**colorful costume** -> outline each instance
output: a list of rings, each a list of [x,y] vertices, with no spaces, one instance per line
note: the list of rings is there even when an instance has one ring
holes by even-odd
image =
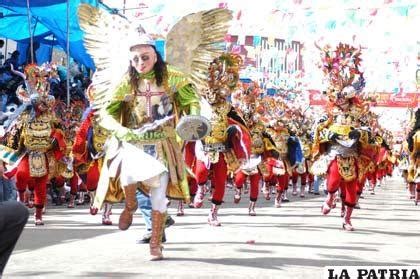
[[[98,213],[98,208],[94,207],[93,205],[95,194],[98,184],[100,175],[100,171],[103,165],[104,149],[104,145],[109,135],[109,133],[98,125],[94,116],[93,110],[90,108],[88,113],[85,119],[82,123],[77,132],[72,149],[72,153],[74,157],[74,166],[77,174],[74,175],[74,177],[80,176],[85,184],[90,196],[90,214],[94,215]],[[104,210],[102,218],[102,224],[107,225],[113,225],[110,216],[112,207],[111,203],[106,202],[104,206]],[[71,182],[75,183],[74,178]]]
[[[34,65],[30,65],[25,68],[25,72],[28,80],[26,90],[21,87],[18,90],[18,94],[25,103],[26,108],[20,115],[16,121],[18,129],[19,141],[16,147],[19,158],[8,174],[16,176],[16,186],[19,193],[20,202],[24,200],[24,193],[28,187],[34,190],[35,220],[35,225],[43,225],[42,216],[42,212],[45,205],[47,185],[48,177],[63,172],[63,163],[59,161],[63,158],[66,149],[66,145],[63,132],[57,128],[57,120],[52,110],[52,106],[55,98],[49,95],[49,84],[47,78],[52,70],[49,65],[44,65],[40,67]]]
[[[133,30],[127,20],[117,15],[110,15],[94,7],[82,4],[79,8],[80,25],[86,34],[86,47],[94,59],[97,70],[92,80],[94,100],[93,105],[100,126],[112,132],[111,136],[106,143],[104,163],[102,168],[94,205],[99,208],[104,200],[115,199],[114,194],[123,188],[125,195],[125,207],[119,218],[119,228],[126,231],[130,226],[137,207],[136,192],[139,185],[142,191],[150,192],[152,207],[152,236],[150,242],[151,260],[163,260],[161,243],[163,230],[166,219],[167,202],[166,195],[173,198],[189,200],[187,178],[180,143],[174,127],[182,115],[199,113],[199,100],[194,87],[203,84],[199,69],[209,61],[212,54],[219,55],[221,48],[212,43],[222,41],[228,27],[225,23],[231,19],[231,12],[223,9],[216,9],[192,14],[182,19],[170,32],[167,39],[167,62],[172,65],[182,67],[184,73],[167,66],[154,46],[155,41],[140,28]],[[186,29],[190,30],[194,37],[185,40]],[[115,44],[110,43],[109,34],[113,34]],[[128,72],[125,62],[129,61],[130,65]],[[187,40],[191,45],[185,44]]]
[[[266,141],[269,137],[267,133],[265,133],[265,126],[256,110],[258,106],[258,99],[261,93],[257,83],[252,83],[249,85],[243,85],[241,89],[232,95],[232,104],[239,112],[242,117],[245,121],[249,130],[251,138],[251,151],[250,159],[240,166],[234,175],[234,184],[236,188],[236,193],[234,197],[234,202],[238,204],[241,198],[242,189],[248,177],[249,177],[250,187],[250,202],[248,210],[249,215],[256,216],[255,207],[259,192],[259,186],[262,179],[261,169],[265,168],[264,164],[269,147],[267,146]]]
[[[230,95],[237,85],[239,68],[242,62],[239,56],[229,54],[225,54],[211,62],[209,70],[209,83],[208,88],[201,93],[211,106],[211,115],[207,116],[212,126],[212,130],[208,136],[204,138],[203,143],[199,142],[196,143],[195,153],[197,160],[195,167],[195,173],[198,184],[198,190],[194,202],[195,207],[201,207],[203,202],[204,194],[204,185],[209,178],[210,170],[212,174],[211,179],[212,188],[214,188],[212,198],[212,207],[208,217],[208,223],[213,226],[220,226],[218,219],[218,210],[223,201],[226,185],[228,168],[234,171],[238,168],[240,164],[238,160],[248,160],[250,152],[250,137],[244,122],[234,110],[231,104],[227,102],[226,98]]]
[[[344,212],[343,229],[350,231],[354,230],[351,221],[351,216],[357,201],[358,174],[357,161],[359,154],[357,146],[360,137],[360,133],[358,130],[359,124],[357,120],[366,110],[356,95],[360,92],[364,86],[363,74],[358,69],[360,62],[360,50],[340,43],[333,52],[327,45],[322,51],[324,55],[322,67],[330,83],[327,93],[329,99],[328,106],[329,120],[323,123],[315,133],[313,150],[315,155],[320,155],[320,144],[326,144],[325,153],[321,155],[313,165],[312,170],[315,175],[322,175],[326,174],[328,196],[322,206],[322,214],[328,214],[333,206],[334,195],[340,188],[341,192],[341,197],[344,202],[345,207]]]
[[[410,162],[408,170],[408,175],[407,180],[413,190],[415,189],[415,194],[414,201],[416,206],[420,201],[420,155],[419,157],[420,151],[420,109],[417,109],[415,116],[415,122],[413,127],[407,137],[408,148],[410,157]]]

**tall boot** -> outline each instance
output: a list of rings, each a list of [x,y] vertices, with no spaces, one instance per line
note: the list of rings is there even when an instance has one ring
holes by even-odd
[[[34,213],[35,224],[36,226],[43,225],[44,225],[44,223],[42,219],[42,215],[43,207],[41,206],[36,205],[35,208],[35,215]]]
[[[89,209],[91,215],[96,215],[98,212],[98,208],[97,208],[93,206],[94,202],[95,195],[96,191],[89,191],[90,204]]]
[[[200,208],[202,207],[205,193],[205,185],[200,185],[196,186],[198,187],[196,194],[194,198],[194,207],[196,208]]]
[[[110,218],[112,206],[112,204],[110,203],[105,202],[104,205],[104,211],[102,217],[102,224],[105,225],[112,225],[112,220]]]
[[[184,203],[183,201],[179,201],[178,207],[177,216],[184,216]]]
[[[133,218],[133,215],[137,209],[138,205],[136,197],[137,186],[136,184],[132,184],[124,187],[125,197],[125,207],[120,216],[119,221],[119,229],[122,230],[126,230],[131,226]]]
[[[282,193],[283,193],[282,191],[278,191],[275,198],[275,206],[276,208],[280,208],[281,207],[282,197]]]
[[[334,194],[328,193],[327,197],[323,204],[321,208],[323,214],[326,215],[331,211],[332,205],[334,201]]]
[[[300,188],[300,197],[303,198],[305,197],[305,191],[306,185],[304,184],[302,184]]]
[[[209,225],[214,226],[221,226],[221,224],[218,220],[218,210],[219,206],[214,204],[212,204],[212,207],[208,217],[208,221]]]
[[[162,237],[163,235],[167,212],[162,213],[156,210],[152,210],[152,233],[149,245],[151,258],[149,259],[152,261],[162,260],[163,258],[162,250],[163,248],[161,244],[162,242]]]
[[[70,197],[70,198],[67,208],[73,208],[75,207],[75,203],[76,195],[71,194]]]
[[[351,223],[351,216],[353,211],[353,207],[346,206],[345,209],[345,215],[343,221],[343,229],[347,231],[354,231],[354,229]]]
[[[254,201],[250,201],[249,208],[249,215],[252,216],[256,216],[255,208],[256,202]]]

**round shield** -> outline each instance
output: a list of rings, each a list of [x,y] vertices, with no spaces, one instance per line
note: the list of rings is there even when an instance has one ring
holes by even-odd
[[[211,130],[211,125],[209,121],[205,117],[201,116],[183,116],[180,120],[176,127],[176,130],[181,139],[188,141],[195,141],[199,140],[203,138],[209,134]]]

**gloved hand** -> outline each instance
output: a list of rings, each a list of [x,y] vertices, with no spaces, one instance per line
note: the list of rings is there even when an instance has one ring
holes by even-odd
[[[351,139],[359,140],[358,139],[360,138],[361,134],[358,130],[352,130],[351,132],[350,130],[349,137]]]
[[[337,133],[333,133],[333,132],[328,135],[328,139],[331,141],[336,141],[338,139],[339,135]]]

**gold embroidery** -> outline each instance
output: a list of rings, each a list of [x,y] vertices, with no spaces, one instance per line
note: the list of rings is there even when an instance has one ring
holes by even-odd
[[[33,177],[42,177],[48,174],[47,162],[45,154],[40,152],[29,152],[29,162],[30,176]]]
[[[337,160],[339,173],[342,178],[347,182],[352,181],[357,178],[356,177],[356,168],[355,159],[354,157],[350,157],[344,158],[340,156],[337,156]]]

